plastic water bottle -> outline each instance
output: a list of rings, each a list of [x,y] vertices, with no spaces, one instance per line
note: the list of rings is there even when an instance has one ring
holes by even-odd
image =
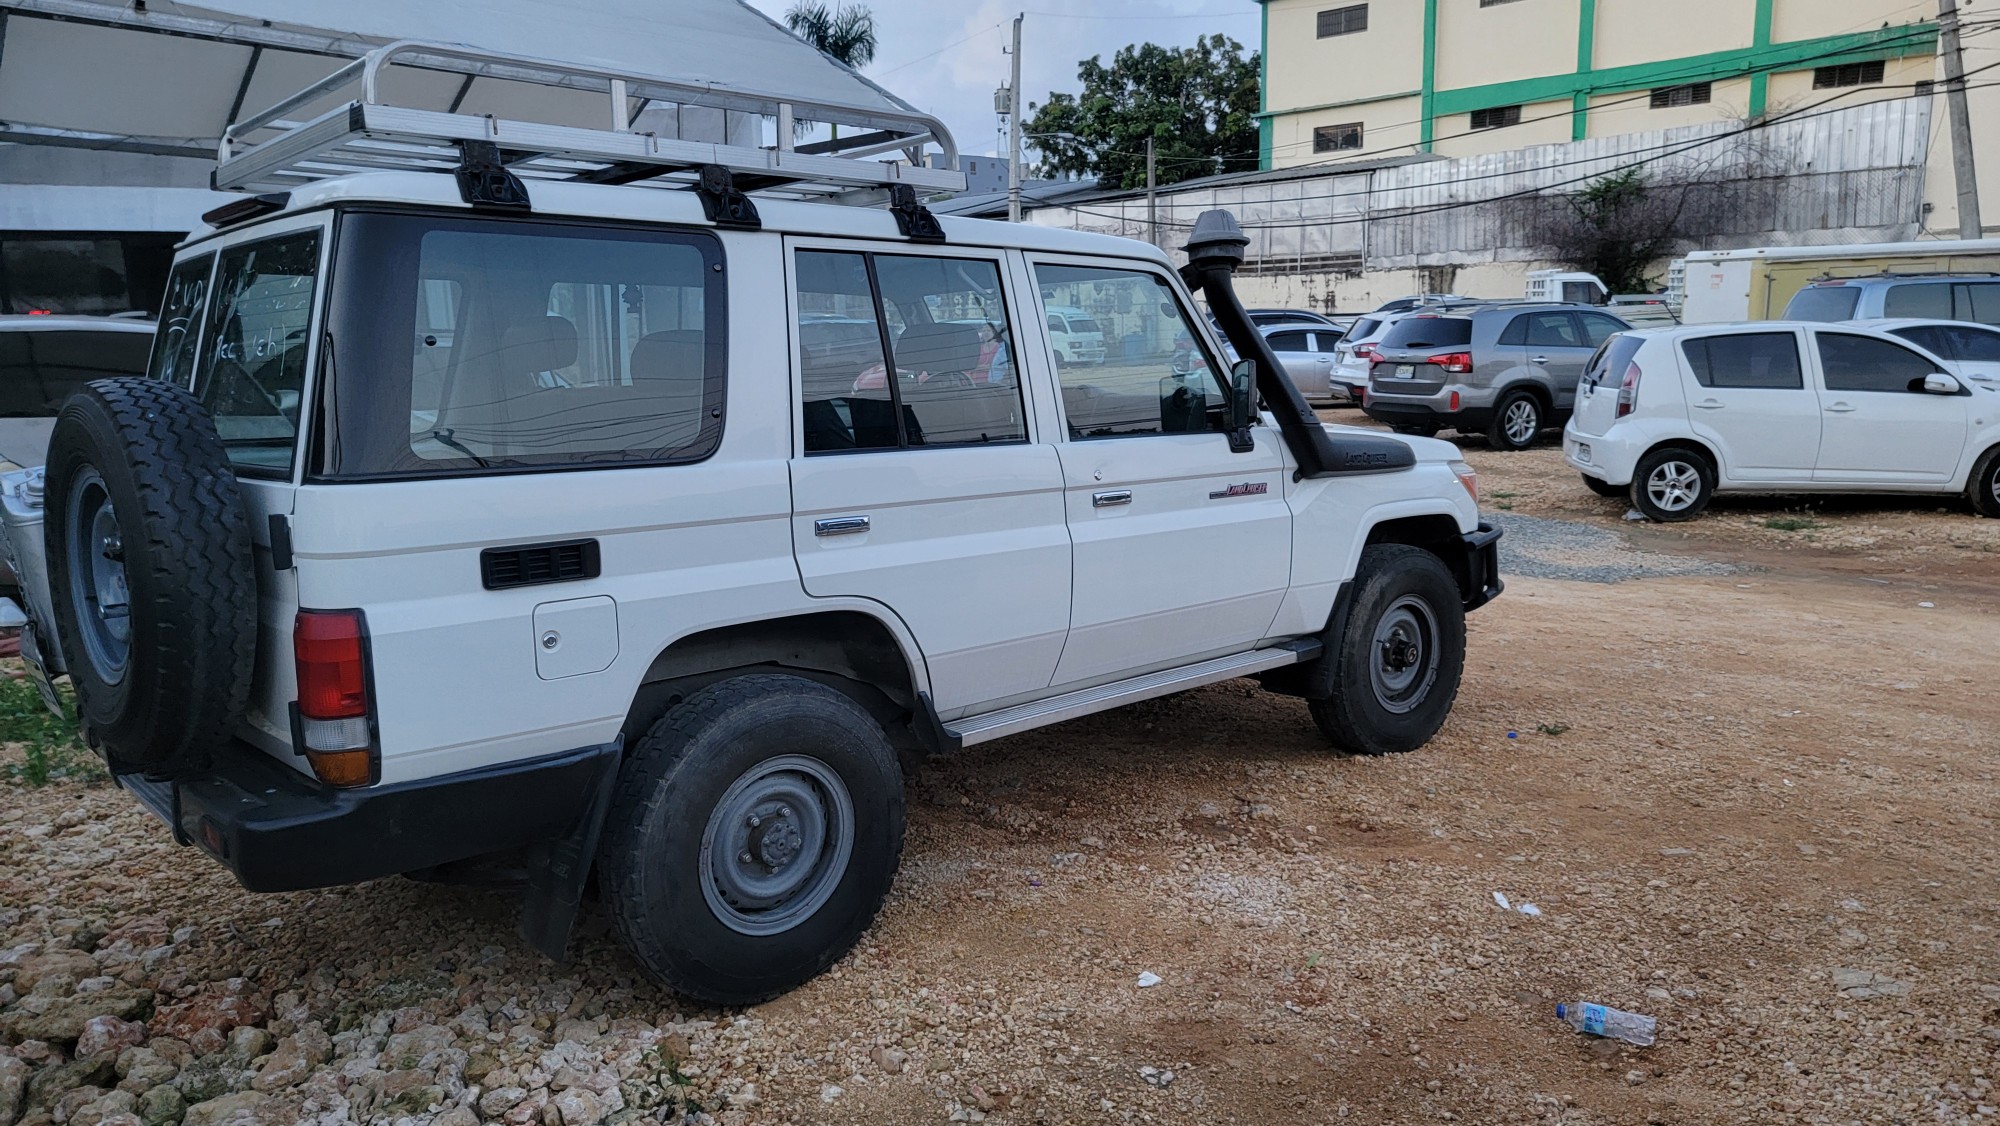
[[[1655,1041],[1656,1019],[1650,1016],[1623,1011],[1590,1002],[1559,1003],[1556,1007],[1556,1015],[1578,1032],[1619,1040],[1640,1047],[1651,1046]]]

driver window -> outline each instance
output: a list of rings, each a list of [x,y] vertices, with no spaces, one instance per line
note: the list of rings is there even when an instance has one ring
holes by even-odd
[[[1178,433],[1220,432],[1227,429],[1226,396],[1212,365],[1175,294],[1164,279],[1152,273],[1103,267],[1037,264],[1036,277],[1044,305],[1081,310],[1103,335],[1103,349],[1058,356],[1058,375],[1070,437],[1077,440]]]

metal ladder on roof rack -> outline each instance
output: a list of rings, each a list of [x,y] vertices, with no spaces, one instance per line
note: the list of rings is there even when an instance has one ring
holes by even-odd
[[[310,181],[370,171],[450,172],[459,167],[470,146],[494,146],[506,170],[529,182],[544,180],[689,188],[709,166],[728,170],[737,190],[869,204],[884,202],[898,186],[925,193],[964,191],[966,184],[949,131],[935,118],[909,110],[831,103],[409,39],[384,45],[273,105],[227,127],[221,140],[213,187],[253,193],[284,191]],[[606,95],[606,129],[418,108],[386,102],[380,75],[391,65]],[[638,109],[654,102],[749,113],[774,119],[776,143],[770,148],[688,141],[631,130]],[[793,124],[802,119],[870,131],[832,141],[794,148]],[[358,96],[304,120],[291,117],[358,83]],[[923,148],[935,142],[948,169],[923,167]],[[865,159],[900,149],[909,165]]]

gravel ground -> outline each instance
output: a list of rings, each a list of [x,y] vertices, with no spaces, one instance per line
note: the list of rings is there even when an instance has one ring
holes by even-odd
[[[1729,575],[1740,569],[1732,564],[1641,550],[1617,532],[1580,521],[1551,519],[1504,511],[1488,511],[1483,515],[1506,533],[1502,543],[1502,571],[1506,574],[1592,583],[1616,583],[1633,579],[1699,575]]]
[[[0,784],[0,1126],[214,1126],[291,1123],[932,1123],[1960,1123],[1992,1120],[2000,1055],[2000,801],[1996,571],[1948,545],[1967,533],[1949,513],[1896,516],[1924,541],[1874,556],[1793,543],[1769,570],[1587,583],[1514,570],[1507,595],[1472,617],[1467,674],[1451,724],[1423,751],[1377,760],[1329,755],[1299,704],[1234,682],[1105,714],[930,764],[912,785],[905,867],[881,919],[850,958],[790,996],[743,1012],[697,1009],[646,982],[590,907],[570,967],[547,964],[513,936],[514,901],[504,893],[397,881],[279,896],[251,896],[109,785],[66,778],[39,789]],[[1746,555],[1750,546],[1704,542],[1698,522],[1632,556],[1561,521],[1600,519],[1553,503],[1530,519],[1509,511],[1508,553],[1578,575]],[[1553,1018],[1555,1000],[1596,1000],[1659,1017],[1660,1044],[1636,1050],[1576,1035]],[[1559,476],[1469,446],[1467,454],[1524,509]]]

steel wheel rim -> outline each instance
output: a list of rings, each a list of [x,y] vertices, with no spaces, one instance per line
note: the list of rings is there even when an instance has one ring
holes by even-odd
[[[1505,414],[1503,422],[1504,431],[1509,441],[1515,444],[1524,444],[1532,440],[1538,430],[1538,412],[1532,402],[1522,400],[1510,405]]]
[[[1371,681],[1378,704],[1391,713],[1404,714],[1421,705],[1436,678],[1441,651],[1436,616],[1426,599],[1408,594],[1390,605],[1378,621],[1372,639]]]
[[[715,805],[704,832],[699,867],[704,898],[720,922],[738,933],[761,937],[785,932],[812,916],[831,898],[851,858],[856,833],[852,801],[847,788],[830,766],[813,757],[791,754],[763,761],[741,775]]]
[[[1648,496],[1654,505],[1664,512],[1680,512],[1692,507],[1700,495],[1701,479],[1699,469],[1685,461],[1671,460],[1663,462],[1648,475],[1646,487]]]
[[[97,678],[106,685],[120,684],[129,666],[131,634],[131,595],[125,572],[122,536],[105,481],[95,469],[86,467],[72,484],[67,501],[67,541],[64,546],[69,574],[69,592],[84,652]]]

